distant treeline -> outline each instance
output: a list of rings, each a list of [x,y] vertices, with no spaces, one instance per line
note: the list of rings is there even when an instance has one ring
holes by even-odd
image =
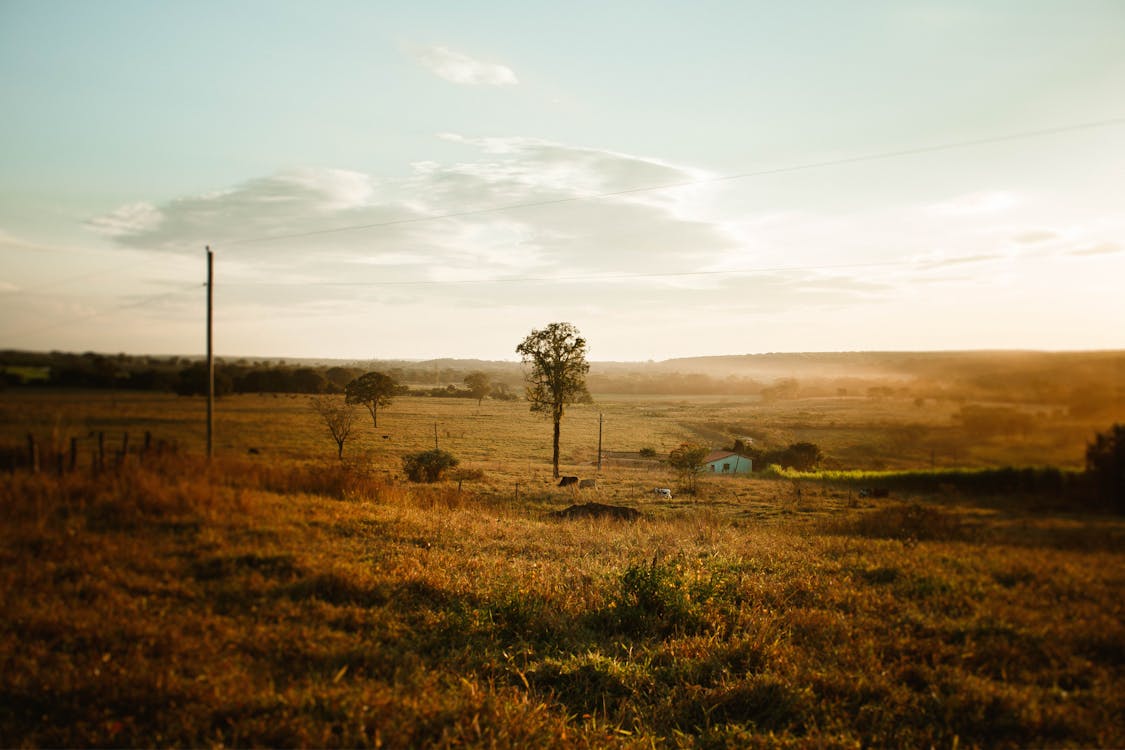
[[[99,354],[90,352],[80,354],[53,352],[47,354],[5,351],[0,353],[0,385],[15,386],[101,389],[173,392],[182,395],[201,395],[206,393],[206,364],[201,360],[174,356],[162,357]],[[215,392],[220,396],[238,393],[285,393],[322,394],[343,393],[347,383],[366,372],[376,369],[392,377],[414,395],[457,397],[471,397],[460,385],[471,370],[420,367],[416,368],[326,365],[290,365],[280,361],[218,361],[215,368]],[[519,388],[509,380],[495,378],[492,383],[492,399],[515,399]]]
[[[594,394],[756,396],[767,402],[814,398],[908,399],[920,406],[927,401],[1000,405],[1058,412],[1073,418],[1125,418],[1125,352],[1051,353],[936,353],[917,354],[861,353],[774,355],[683,360],[680,367],[709,367],[710,371],[678,371],[669,369],[675,362],[629,363],[592,363],[586,385]],[[217,393],[336,393],[357,375],[376,370],[388,375],[417,395],[464,396],[464,378],[471,373],[484,373],[491,380],[493,398],[518,397],[523,388],[523,373],[519,362],[439,359],[420,363],[400,360],[369,360],[349,362],[219,359],[216,370]],[[204,374],[201,358],[9,351],[0,351],[0,385],[147,390],[189,394],[203,392]],[[1026,416],[967,409],[961,416],[966,425],[991,422],[994,430],[1017,433],[1025,429]]]

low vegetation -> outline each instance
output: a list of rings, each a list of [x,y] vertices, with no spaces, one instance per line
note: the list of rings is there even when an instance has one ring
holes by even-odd
[[[560,488],[553,479],[551,427],[519,403],[434,398],[397,400],[374,422],[357,419],[343,453],[307,397],[241,396],[225,399],[216,413],[217,457],[211,465],[201,459],[203,404],[197,399],[141,394],[9,390],[0,400],[0,440],[18,452],[31,432],[47,455],[62,452],[72,439],[86,452],[103,433],[121,457],[98,465],[82,452],[75,470],[0,473],[0,737],[11,746],[638,747],[1108,747],[1125,745],[1125,633],[1120,604],[1125,586],[1125,521],[1089,499],[1080,461],[1113,468],[1117,431],[1075,439],[1072,469],[945,469],[917,459],[909,470],[849,472],[778,469],[749,478],[699,475],[696,495],[657,498],[651,488],[672,485],[672,467],[657,459],[682,443],[724,445],[741,436],[770,451],[810,442],[830,465],[854,438],[873,445],[901,405],[851,401],[781,404],[606,398],[568,411],[561,459],[567,475],[594,476],[600,412],[607,444],[635,457],[606,461],[594,489]],[[410,483],[402,458],[432,453],[435,440],[461,464],[433,482]],[[153,431],[169,450],[140,453],[126,431]],[[620,510],[612,518],[558,512],[594,500]]]
[[[752,522],[751,505],[649,507],[646,519],[632,522],[548,519],[542,510],[567,503],[567,491],[513,507],[443,485],[401,485],[346,463],[270,468],[229,458],[209,467],[190,457],[174,457],[95,476],[9,474],[0,482],[0,591],[7,606],[0,628],[0,737],[20,746],[152,746],[156,745],[624,747],[923,746],[1120,746],[1123,742],[1125,631],[1120,614],[1123,527],[1106,519],[1076,531],[1074,521],[978,510],[970,505],[887,502],[850,510],[829,491],[806,490],[790,521]]]
[[[459,460],[448,452],[436,448],[431,450],[409,454],[403,458],[403,470],[409,481],[431,483],[439,481],[450,470],[458,466]]]

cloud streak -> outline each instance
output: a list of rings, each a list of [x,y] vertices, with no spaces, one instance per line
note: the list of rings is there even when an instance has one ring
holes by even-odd
[[[653,196],[627,195],[589,199],[607,193],[695,179],[700,171],[634,155],[524,138],[471,139],[448,134],[444,138],[465,147],[473,158],[448,164],[416,163],[411,176],[393,183],[347,170],[303,170],[254,179],[221,191],[178,199],[158,206],[126,206],[86,222],[89,229],[110,235],[119,245],[156,250],[196,252],[204,243],[270,264],[315,262],[323,271],[331,264],[350,265],[350,270],[378,267],[393,279],[416,278],[420,269],[426,279],[480,278],[532,271],[578,273],[646,268],[655,272],[697,267],[712,252],[728,249],[731,241],[718,227],[682,209],[673,190],[654,201]]]
[[[459,85],[500,87],[516,85],[520,82],[512,69],[502,64],[482,61],[443,46],[433,45],[414,50],[412,54],[415,61],[442,79]]]

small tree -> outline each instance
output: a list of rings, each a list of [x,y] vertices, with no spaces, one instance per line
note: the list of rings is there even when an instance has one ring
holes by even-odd
[[[487,373],[480,371],[476,371],[468,374],[464,378],[464,382],[467,387],[470,394],[478,400],[478,409],[484,397],[486,397],[491,393],[493,388],[490,377]]]
[[[392,403],[392,397],[398,393],[398,383],[391,377],[379,372],[369,372],[349,382],[345,387],[346,401],[350,404],[362,404],[367,408],[373,418],[373,426],[377,427],[377,409],[388,406]]]
[[[1110,503],[1119,512],[1125,512],[1125,425],[1115,423],[1107,433],[1097,433],[1094,442],[1087,445],[1086,456],[1086,471],[1100,497]]]
[[[457,466],[460,462],[453,455],[437,448],[412,454],[402,457],[404,472],[411,481],[431,483],[440,480],[446,471]]]
[[[697,487],[697,479],[704,466],[706,456],[710,453],[710,449],[706,446],[697,444],[685,443],[670,452],[668,462],[670,467],[678,474],[682,489],[689,494],[695,494]]]
[[[341,402],[337,399],[326,396],[320,396],[310,399],[310,406],[323,421],[338,446],[338,458],[342,461],[342,451],[354,424],[355,412],[351,405],[346,402]]]
[[[799,442],[790,445],[786,450],[786,464],[798,470],[807,471],[815,469],[822,457],[819,447],[813,443],[805,442]]]
[[[553,323],[540,330],[533,330],[516,349],[529,369],[525,371],[527,401],[531,403],[531,411],[542,413],[553,420],[553,473],[555,478],[559,477],[559,449],[560,427],[566,404],[591,401],[585,381],[590,366],[586,360],[587,343],[571,323]]]

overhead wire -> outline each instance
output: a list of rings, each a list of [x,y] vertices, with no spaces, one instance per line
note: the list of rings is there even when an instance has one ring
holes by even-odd
[[[1053,135],[1125,124],[1125,116],[946,143],[936,144],[773,168],[604,192],[537,201],[524,202],[361,224],[346,225],[302,232],[238,238],[221,244],[223,248],[288,239],[294,239],[408,224],[413,224],[516,210],[595,200],[683,187],[810,170],[942,151]],[[26,293],[94,278],[138,265],[152,263],[155,259],[44,282],[13,293]]]
[[[876,161],[1035,138],[1125,124],[1125,117],[1113,117],[1100,120],[952,142],[892,150],[786,166],[610,191],[447,212],[371,223],[347,225],[292,233],[240,238],[223,243],[223,247],[237,246],[436,221],[524,209],[546,207],[686,187]],[[673,277],[729,275],[839,269],[846,268],[911,265],[916,261],[888,261],[868,263],[815,265],[749,269],[729,269],[705,271],[655,272],[628,274],[592,274],[557,277],[502,277],[489,279],[337,282],[293,282],[311,286],[408,286],[499,283],[543,283]],[[183,289],[152,296],[17,334],[14,338],[21,338],[144,304],[189,291]],[[16,292],[24,293],[110,274],[120,268],[94,271],[41,284]],[[272,282],[234,282],[231,286],[265,286]],[[192,284],[190,289],[198,288],[199,284]]]
[[[785,266],[685,271],[591,274],[564,276],[519,276],[476,279],[341,281],[272,281],[234,282],[226,285],[235,287],[290,286],[345,287],[455,285],[473,285],[519,283],[555,283],[577,281],[608,281],[658,278],[783,273],[792,272],[881,267],[914,266],[920,263],[916,260],[899,260],[852,263]]]
[[[531,201],[376,222],[340,226],[309,231],[235,239],[224,243],[227,247],[289,239],[295,239],[339,233],[442,220],[529,208],[545,207],[685,187],[867,162],[1033,138],[1125,124],[1125,116],[1101,120],[1007,134],[996,136],[888,151],[780,167],[647,186],[535,201]]]

